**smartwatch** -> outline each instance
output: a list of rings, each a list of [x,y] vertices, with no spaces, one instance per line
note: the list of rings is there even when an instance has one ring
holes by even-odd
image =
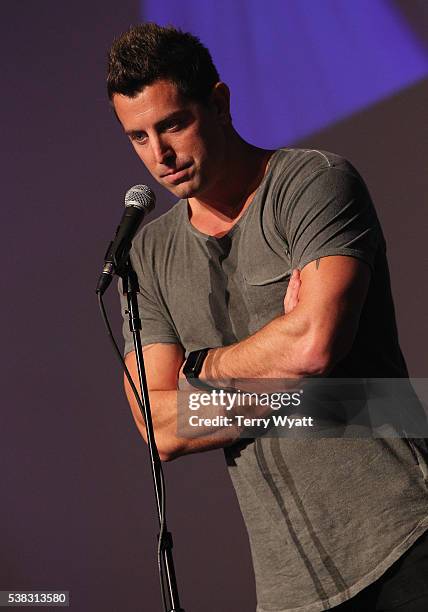
[[[205,359],[209,350],[209,348],[202,349],[190,352],[186,360],[183,370],[183,372],[189,382],[191,382],[190,379],[198,378],[202,368]]]
[[[209,350],[209,348],[202,349],[190,352],[186,360],[183,370],[183,372],[188,382],[193,386],[207,389],[210,386],[205,383],[199,379],[199,375],[201,371],[203,364]]]

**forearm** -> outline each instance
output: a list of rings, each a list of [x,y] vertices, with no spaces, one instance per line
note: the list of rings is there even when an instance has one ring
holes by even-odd
[[[170,390],[166,391],[150,391],[150,400],[152,420],[156,444],[162,461],[168,461],[180,456],[192,453],[205,451],[228,446],[237,440],[240,432],[236,426],[212,427],[205,425],[194,427],[189,426],[189,413],[186,402],[189,393],[184,391]],[[143,438],[147,443],[147,435],[144,421],[138,406],[134,400],[131,405],[136,424]],[[178,403],[178,394],[182,394]]]
[[[238,343],[226,347],[209,350],[201,376],[211,381],[233,378],[284,378],[297,379],[306,376],[320,374],[325,370],[324,357],[314,344],[316,332],[307,316],[296,308],[292,313],[277,317],[254,334]]]
[[[248,378],[265,378],[298,379],[310,376],[325,375],[350,351],[357,332],[360,315],[370,282],[370,267],[353,257],[334,256],[322,258],[322,266],[319,261],[308,264],[301,272],[301,285],[298,304],[292,311],[273,320],[251,336],[233,345],[210,350],[205,361],[200,377],[211,381]]]

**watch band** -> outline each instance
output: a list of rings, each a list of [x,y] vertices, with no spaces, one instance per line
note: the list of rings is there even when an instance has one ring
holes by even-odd
[[[199,379],[199,375],[206,357],[210,348],[202,349],[190,352],[183,368],[183,373],[190,385],[201,390],[210,391],[222,389],[229,392],[236,392],[236,389],[222,386],[214,386],[203,380]]]

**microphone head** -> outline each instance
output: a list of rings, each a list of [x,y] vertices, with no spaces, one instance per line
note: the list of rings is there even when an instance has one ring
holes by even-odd
[[[150,212],[155,207],[156,198],[154,193],[151,188],[146,185],[135,185],[128,190],[125,196],[125,207],[134,207],[142,209],[146,212]]]

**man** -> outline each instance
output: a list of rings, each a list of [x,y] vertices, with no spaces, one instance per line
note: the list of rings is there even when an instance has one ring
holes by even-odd
[[[300,379],[317,376],[399,378],[408,374],[398,343],[383,236],[366,187],[355,169],[346,160],[330,153],[294,149],[264,150],[246,143],[233,128],[229,106],[229,89],[220,79],[207,50],[192,35],[150,24],[132,28],[115,42],[110,53],[108,91],[116,114],[138,155],[156,181],[180,199],[168,213],[146,225],[133,242],[132,261],[139,277],[144,355],[157,444],[163,461],[194,452],[223,447],[249,534],[255,571],[259,612],[339,610],[427,610],[428,588],[417,584],[424,569],[417,562],[428,524],[428,499],[424,458],[409,439],[287,439],[264,437],[238,442],[236,432],[224,430],[193,438],[177,436],[177,383],[187,357],[187,370],[200,379]],[[135,355],[125,322],[126,363],[137,381]],[[125,389],[138,427],[145,438],[144,425],[129,387]],[[411,585],[411,593],[402,589],[402,582]]]

